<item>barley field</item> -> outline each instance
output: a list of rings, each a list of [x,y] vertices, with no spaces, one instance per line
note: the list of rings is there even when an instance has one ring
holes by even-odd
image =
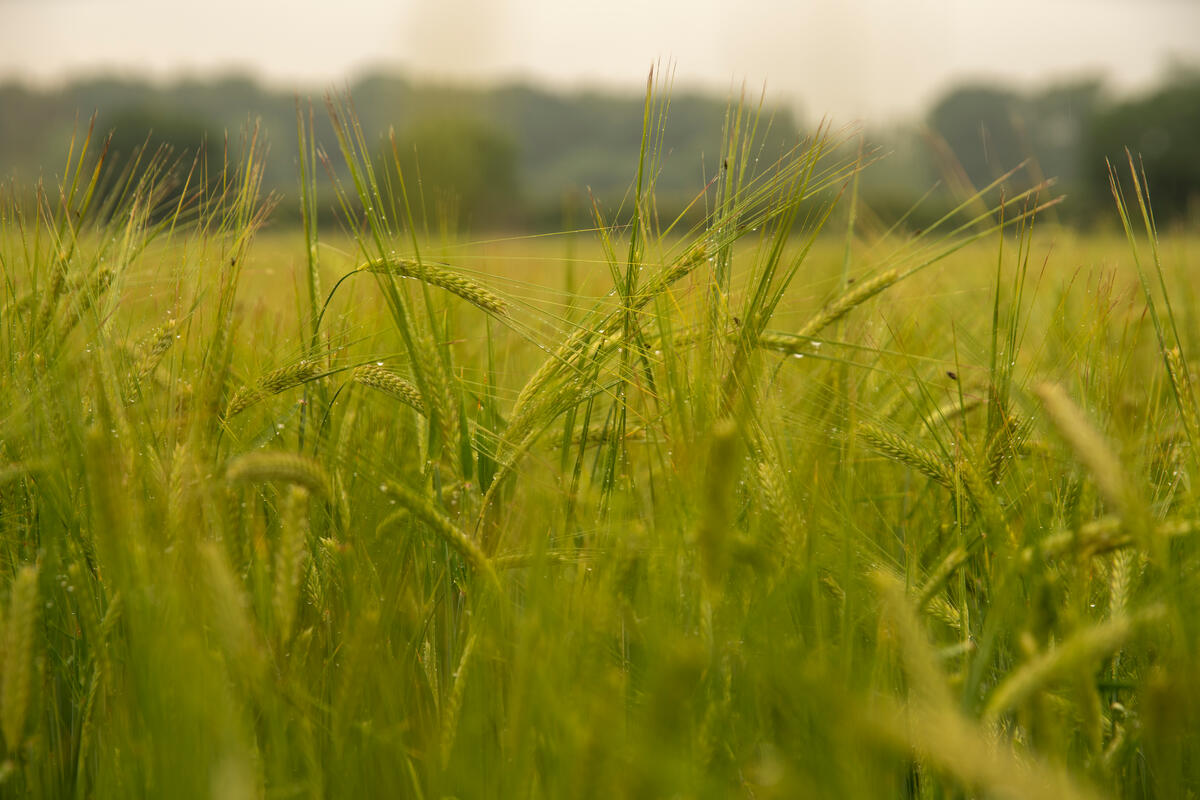
[[[304,229],[276,230],[259,184],[262,144],[250,130],[221,174],[199,174],[150,153],[138,170],[108,170],[98,135],[79,134],[61,171],[32,200],[10,185],[0,196],[0,642],[0,795],[7,797],[169,797],[1188,798],[1200,787],[1200,505],[1190,477],[1200,469],[1200,415],[1192,376],[1200,350],[1195,233],[1158,230],[1136,159],[1115,166],[1111,228],[1083,235],[1048,221],[1052,187],[1007,194],[1004,179],[965,196],[941,223],[918,232],[884,229],[857,212],[857,175],[872,164],[829,130],[780,155],[759,152],[755,109],[731,108],[721,169],[697,192],[700,226],[660,216],[653,191],[666,103],[652,96],[625,203],[562,235],[461,240],[420,223],[416,188],[334,100],[336,141],[322,154],[301,120],[297,143]],[[340,233],[317,228],[313,177],[326,157],[345,166]]]

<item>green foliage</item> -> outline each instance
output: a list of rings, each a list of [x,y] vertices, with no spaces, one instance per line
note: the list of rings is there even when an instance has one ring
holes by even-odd
[[[1177,219],[1200,206],[1200,154],[1196,145],[1196,137],[1200,127],[1200,72],[1184,72],[1163,87],[1142,97],[1118,104],[1098,115],[1086,144],[1085,157],[1089,167],[1087,174],[1089,189],[1102,196],[1108,184],[1108,172],[1100,166],[1107,160],[1115,164],[1125,163],[1125,149],[1134,152],[1154,192],[1155,206],[1164,220]]]
[[[249,134],[216,182],[163,217],[149,213],[168,180],[166,164],[98,203],[95,141],[75,141],[62,181],[31,210],[15,195],[0,196],[0,683],[0,797],[729,797],[1176,797],[1197,786],[1200,721],[1200,518],[1195,491],[1193,356],[1199,346],[1187,278],[1165,268],[1188,240],[1158,240],[1139,173],[1128,195],[1114,182],[1136,269],[1076,276],[1079,263],[1114,262],[1111,241],[1066,241],[1045,269],[1032,194],[973,193],[918,237],[861,236],[852,216],[844,242],[825,237],[864,164],[824,134],[764,161],[768,114],[735,104],[717,133],[721,167],[703,193],[704,221],[693,227],[661,212],[656,200],[669,116],[667,100],[652,92],[641,107],[628,201],[615,213],[595,203],[595,244],[578,260],[584,280],[550,274],[556,245],[524,239],[525,264],[487,244],[425,239],[413,199],[418,186],[400,147],[382,157],[343,98],[328,104],[342,177],[334,199],[354,238],[326,241],[313,223],[316,127],[301,114],[303,236],[259,240],[268,215],[261,138]]]

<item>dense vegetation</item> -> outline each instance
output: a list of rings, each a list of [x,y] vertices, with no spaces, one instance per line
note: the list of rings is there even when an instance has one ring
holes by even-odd
[[[703,222],[673,225],[655,203],[667,115],[653,95],[645,104],[629,199],[614,219],[599,208],[588,235],[472,244],[424,231],[402,152],[386,163],[341,102],[329,106],[343,175],[338,206],[353,239],[327,239],[316,223],[314,128],[299,127],[302,232],[258,240],[273,201],[262,194],[262,142],[252,133],[227,171],[167,181],[165,156],[109,178],[95,142],[76,141],[61,181],[29,204],[18,190],[0,202],[1,532],[0,795],[16,797],[729,797],[1184,797],[1200,783],[1198,506],[1194,492],[1200,425],[1191,376],[1200,335],[1189,274],[1195,239],[1158,240],[1139,173],[1124,172],[1126,243],[1034,227],[1050,201],[1042,184],[1005,192],[1004,180],[956,200],[963,225],[864,237],[856,219],[861,163],[826,135],[808,138],[778,161],[762,158],[762,117],[735,107],[723,123],[721,167],[699,193]]]

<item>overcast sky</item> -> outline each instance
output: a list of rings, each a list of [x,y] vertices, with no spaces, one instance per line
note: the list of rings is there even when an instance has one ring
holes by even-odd
[[[162,79],[237,71],[254,75],[274,85],[320,89],[343,83],[371,69],[407,70],[410,74],[492,82],[520,78],[560,87],[587,86],[639,89],[651,64],[664,59],[675,64],[675,86],[702,86],[724,91],[744,81],[756,89],[765,83],[772,100],[796,104],[806,116],[878,120],[917,113],[943,89],[963,77],[999,78],[1025,87],[1043,80],[1103,73],[1116,88],[1131,90],[1153,83],[1171,58],[1200,65],[1200,0],[740,0],[391,0],[202,0],[0,0],[0,79],[18,77],[41,85],[107,71]]]

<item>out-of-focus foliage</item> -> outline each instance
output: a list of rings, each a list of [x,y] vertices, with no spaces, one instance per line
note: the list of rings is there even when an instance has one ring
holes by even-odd
[[[1125,146],[1144,159],[1162,218],[1182,217],[1200,185],[1200,150],[1191,145],[1200,126],[1200,77],[1178,68],[1159,89],[1142,97],[1116,99],[1094,78],[1021,91],[1001,85],[970,84],[951,89],[924,116],[922,125],[901,124],[866,130],[864,152],[887,156],[864,175],[861,194],[866,210],[886,226],[902,218],[910,229],[925,228],[967,195],[1025,162],[1025,168],[1007,179],[1006,190],[1014,194],[1050,177],[1069,198],[1054,213],[1060,221],[1082,224],[1111,219],[1104,157],[1122,159]],[[415,176],[420,164],[424,205],[415,212],[466,228],[556,229],[564,224],[564,197],[576,197],[574,219],[584,225],[593,202],[606,214],[627,202],[642,129],[642,102],[635,96],[591,92],[555,93],[524,85],[483,88],[418,83],[382,74],[365,78],[350,88],[356,113],[370,136],[396,130],[396,145],[418,155],[401,161]],[[80,82],[54,93],[40,93],[15,85],[0,86],[0,173],[32,184],[43,165],[57,163],[71,136],[96,111],[98,132],[115,131],[113,146],[126,158],[141,142],[168,143],[178,158],[193,158],[202,137],[207,143],[209,172],[224,152],[225,135],[257,119],[272,148],[263,166],[264,186],[282,196],[275,218],[280,225],[298,222],[294,137],[297,96],[262,88],[248,78],[232,77],[205,83],[190,81],[163,87],[112,78]],[[727,104],[723,98],[680,92],[669,101],[674,126],[660,133],[661,161],[655,165],[657,201],[661,215],[673,217],[696,199],[696,189],[717,175],[721,124]],[[756,158],[765,169],[808,133],[788,109],[768,108]],[[340,166],[317,169],[318,194],[331,199],[334,181],[347,179]],[[332,131],[319,108],[313,118],[315,139],[327,150],[333,147]],[[919,201],[935,182],[944,181],[952,191]],[[393,145],[381,137],[365,144],[382,152]],[[321,105],[321,98],[302,96],[300,106]],[[692,217],[703,212],[703,202],[691,206]]]
[[[967,186],[983,187],[1022,164],[1027,166],[1006,180],[1010,190],[1021,191],[1046,178],[1056,178],[1060,190],[1075,198],[1057,213],[1079,222],[1109,204],[1096,204],[1079,197],[1087,167],[1082,158],[1093,118],[1102,101],[1101,84],[1093,79],[1050,87],[1033,93],[1021,93],[1005,87],[990,85],[965,85],[949,92],[934,107],[927,118],[931,151],[935,154],[929,179],[940,177],[952,183],[963,180]]]
[[[1005,88],[985,86],[965,86],[954,90],[944,97],[929,114],[929,126],[932,132],[943,139],[973,184],[985,185],[1026,159],[1035,159],[1037,172],[1054,176],[1067,183],[1074,183],[1079,175],[1079,151],[1100,98],[1101,85],[1096,81],[1084,81],[1079,83],[1055,86],[1033,94],[1024,95]]]
[[[591,92],[560,94],[520,85],[487,89],[415,83],[393,76],[375,75],[351,86],[355,112],[379,153],[392,147],[384,133],[396,130],[398,148],[417,146],[430,218],[457,192],[458,222],[473,229],[500,226],[552,228],[562,224],[563,197],[571,194],[610,213],[625,201],[641,139],[644,102],[637,96]],[[336,147],[319,95],[303,96],[268,90],[245,78],[231,77],[210,83],[184,82],[161,88],[139,82],[106,79],[77,83],[57,93],[38,93],[13,84],[0,86],[0,174],[31,184],[45,165],[58,164],[74,130],[84,127],[93,111],[101,135],[115,129],[124,158],[153,131],[152,141],[170,143],[177,156],[195,153],[194,127],[204,128],[211,156],[221,156],[227,131],[238,131],[255,119],[272,147],[263,166],[264,186],[283,195],[275,220],[279,223],[297,222],[295,139],[297,98],[305,112],[314,104],[314,137],[327,151]],[[661,132],[661,160],[656,166],[659,204],[664,213],[677,212],[694,199],[697,185],[716,174],[726,99],[682,92],[671,98],[672,129]],[[757,154],[765,165],[772,163],[801,139],[800,126],[787,110],[768,109],[762,125],[770,125]],[[331,200],[333,182],[347,179],[340,164],[318,169],[318,193]],[[497,185],[486,191],[451,154],[455,150],[478,167],[497,168],[486,180]]]
[[[214,172],[220,169],[222,144],[220,139],[212,143],[208,141],[209,132],[204,120],[189,117],[180,113],[162,112],[152,107],[134,107],[120,110],[110,118],[111,136],[109,147],[115,157],[128,161],[136,157],[140,151],[168,147],[179,159],[194,160],[198,158],[211,163]]]
[[[1023,129],[1020,97],[1007,89],[971,86],[955,90],[939,102],[930,113],[929,124],[932,131],[944,140],[961,165],[968,179],[977,185],[984,185],[1023,159],[1029,148],[1020,135]]]
[[[1098,115],[1092,126],[1084,157],[1088,184],[1097,197],[1103,197],[1109,188],[1104,158],[1119,164],[1125,161],[1124,149],[1129,148],[1139,159],[1153,188],[1155,207],[1169,217],[1200,212],[1200,70],[1181,71],[1166,85],[1145,97],[1113,107]]]

